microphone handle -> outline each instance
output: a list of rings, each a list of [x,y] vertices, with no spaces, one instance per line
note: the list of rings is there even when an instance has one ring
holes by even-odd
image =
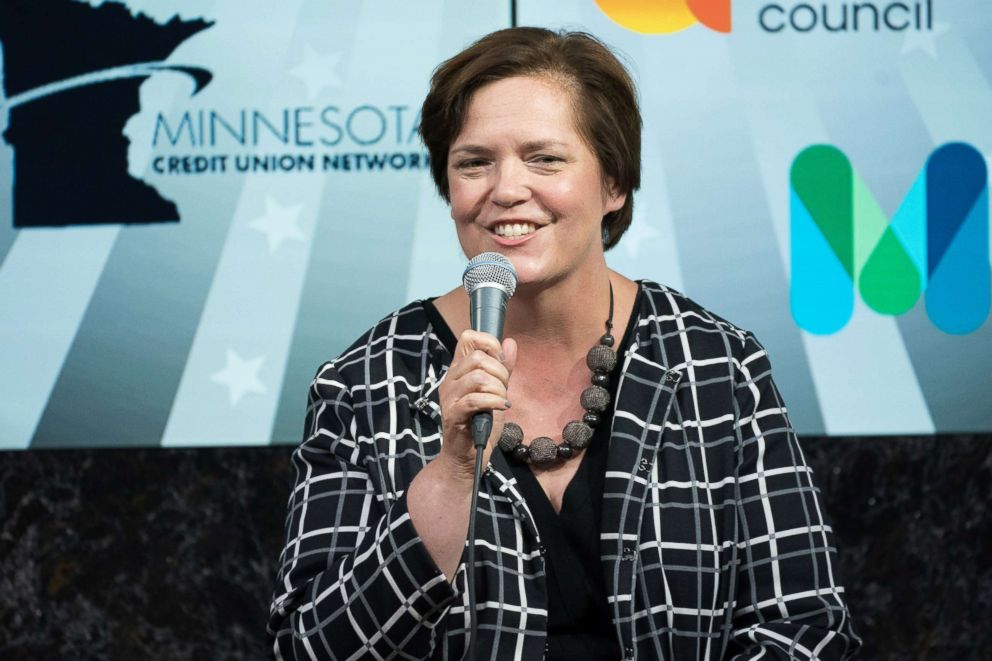
[[[507,299],[507,293],[501,288],[497,286],[479,286],[472,294],[470,298],[470,311],[471,325],[474,330],[493,334],[498,340],[502,340]],[[493,421],[491,412],[480,412],[473,415],[471,427],[475,448],[484,448],[492,430]]]
[[[488,438],[492,431],[493,422],[492,413],[488,412],[479,412],[472,415],[471,428],[474,445],[477,449],[482,449],[486,446]]]
[[[494,335],[498,340],[502,340],[507,300],[507,294],[503,289],[497,286],[489,286],[481,285],[472,293],[470,303],[470,311],[471,325],[474,330],[488,333]]]

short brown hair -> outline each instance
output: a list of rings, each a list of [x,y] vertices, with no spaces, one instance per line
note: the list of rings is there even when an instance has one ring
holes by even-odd
[[[433,179],[442,197],[450,203],[447,161],[450,145],[463,128],[470,99],[477,90],[489,83],[516,76],[546,76],[564,83],[573,100],[577,129],[596,156],[605,180],[611,180],[617,193],[627,194],[622,208],[603,217],[603,225],[607,233],[605,249],[613,248],[632,221],[633,193],[640,185],[641,120],[635,86],[627,70],[606,45],[591,35],[582,32],[552,31],[544,28],[514,27],[491,33],[443,63],[435,70],[421,113],[420,134],[429,152]]]

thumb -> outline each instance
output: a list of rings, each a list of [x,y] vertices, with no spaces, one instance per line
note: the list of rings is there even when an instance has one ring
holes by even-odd
[[[518,354],[518,347],[516,341],[511,338],[505,338],[502,343],[502,350],[504,357],[503,364],[512,375],[513,370],[515,366]]]

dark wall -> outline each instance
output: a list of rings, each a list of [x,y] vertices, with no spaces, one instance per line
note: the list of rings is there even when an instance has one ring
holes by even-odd
[[[226,449],[70,450],[0,453],[0,658],[9,659],[265,659],[264,627],[288,492],[290,447]],[[806,439],[803,444],[835,524],[845,582],[867,659],[992,659],[992,515],[992,435],[947,437]]]

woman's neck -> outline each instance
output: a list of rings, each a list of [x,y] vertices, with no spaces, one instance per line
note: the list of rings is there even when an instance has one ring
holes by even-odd
[[[552,284],[545,283],[525,284],[518,287],[507,308],[504,336],[514,338],[526,353],[546,351],[546,358],[583,353],[605,332],[605,323],[609,313],[610,283],[614,290],[614,334],[621,333],[626,326],[636,294],[636,283],[609,269],[604,261],[601,268],[592,269]],[[468,297],[463,288],[459,287],[436,299],[434,304],[457,338],[463,330],[470,328]]]
[[[604,263],[602,268],[590,273],[577,273],[548,287],[545,283],[520,285],[507,309],[505,336],[514,338],[520,344],[539,346],[553,346],[559,349],[581,348],[585,350],[596,339],[605,332],[605,322],[609,315],[610,303],[610,280],[619,277],[611,273]]]

